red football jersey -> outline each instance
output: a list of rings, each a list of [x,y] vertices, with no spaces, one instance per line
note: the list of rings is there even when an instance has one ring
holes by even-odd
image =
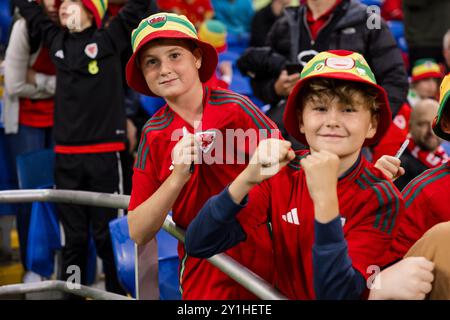
[[[450,162],[434,168],[425,171],[410,182],[404,189],[402,193],[405,203],[405,214],[399,221],[399,232],[392,245],[392,251],[393,258],[398,259],[402,258],[418,239],[419,240],[426,231],[438,223],[450,221],[450,208],[449,204],[450,194]]]
[[[275,124],[269,119],[247,98],[227,90],[215,88],[209,88],[205,86],[204,103],[201,132],[195,131],[197,136],[201,138],[204,163],[195,165],[194,173],[184,187],[173,207],[173,221],[184,230],[209,198],[221,192],[225,186],[232,182],[245,167],[259,140],[266,137],[258,130],[266,130],[277,129]],[[129,210],[133,210],[153,194],[171,173],[172,160],[171,155],[172,150],[181,137],[182,127],[186,127],[193,134],[195,129],[167,106],[156,113],[144,126],[133,176],[133,185]],[[252,299],[257,298],[205,260],[186,256],[183,245],[179,243],[178,250],[180,261],[180,283],[183,299]],[[227,251],[229,255],[271,283],[273,275],[272,246],[268,226],[261,226],[255,233],[248,236],[246,241]],[[221,138],[231,134],[233,129],[243,132],[250,128],[257,134],[245,140]],[[275,130],[274,137],[281,138],[279,131]],[[212,156],[217,161],[211,164]],[[241,164],[235,164],[238,159]]]
[[[251,190],[248,205],[238,213],[238,219],[246,232],[252,232],[252,228],[261,226],[268,220],[272,222],[275,262],[275,286],[290,299],[315,299],[313,280],[312,248],[314,241],[314,205],[308,191],[305,175],[299,164],[300,158],[306,155],[297,152],[297,158],[275,176]],[[389,263],[386,254],[397,231],[397,220],[405,209],[400,193],[392,183],[384,178],[383,174],[363,157],[354,168],[338,181],[338,191],[339,209],[344,233],[353,267],[367,279],[374,271],[367,267],[373,265],[381,267]]]

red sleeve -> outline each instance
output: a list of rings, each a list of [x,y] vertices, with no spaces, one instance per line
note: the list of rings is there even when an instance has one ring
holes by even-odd
[[[417,196],[411,203],[408,202],[405,210],[405,214],[399,222],[399,231],[392,244],[391,253],[395,259],[401,259],[414,244],[418,240],[419,240],[428,229],[432,227],[432,219],[430,219],[431,211],[430,206],[428,203],[428,197],[426,192],[420,192]],[[407,192],[413,184],[410,184],[404,189],[403,194]]]
[[[260,184],[252,188],[248,196],[248,203],[246,207],[239,212],[237,219],[243,228],[246,234],[254,232],[263,225],[266,225],[268,221],[268,214],[270,210],[270,195],[271,193],[270,180],[264,181]]]
[[[344,229],[345,236],[348,246],[348,253],[351,258],[353,267],[359,271],[366,279],[374,274],[370,266],[375,266],[381,268],[390,263],[391,259],[388,254],[394,236],[397,232],[397,225],[396,221],[401,217],[404,211],[404,204],[399,191],[389,182],[385,181],[376,183],[373,187],[367,190],[370,194],[363,192],[361,195],[363,199],[355,209],[355,216],[349,219]]]
[[[138,150],[138,154],[135,165],[132,180],[132,188],[130,201],[128,210],[133,210],[146,200],[159,188],[161,184],[158,177],[150,151],[149,145],[143,135]]]

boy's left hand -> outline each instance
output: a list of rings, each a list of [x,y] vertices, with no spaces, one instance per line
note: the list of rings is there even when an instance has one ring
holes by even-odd
[[[337,194],[337,187],[339,163],[340,161],[338,156],[323,149],[322,151],[311,154],[301,160],[301,165],[305,172],[306,179],[309,193],[314,203],[316,220],[322,223],[327,223],[336,217],[339,213]]]

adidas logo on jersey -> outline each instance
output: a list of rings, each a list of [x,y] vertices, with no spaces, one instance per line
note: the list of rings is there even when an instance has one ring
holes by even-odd
[[[295,225],[299,225],[300,224],[299,222],[297,208],[292,208],[287,214],[283,215],[282,214],[282,219],[288,223],[295,224]]]

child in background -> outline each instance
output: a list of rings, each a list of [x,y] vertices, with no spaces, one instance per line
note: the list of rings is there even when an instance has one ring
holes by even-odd
[[[48,48],[57,73],[54,131],[56,156],[55,161],[55,183],[57,189],[81,190],[110,193],[122,193],[122,175],[119,152],[125,150],[125,119],[121,56],[129,47],[129,38],[132,30],[147,12],[149,5],[149,0],[129,0],[107,27],[103,28],[103,18],[107,9],[107,0],[63,0],[59,10],[60,25],[53,22],[42,12],[42,8],[33,1],[23,0],[13,0],[30,29],[40,32],[44,43]],[[86,284],[87,251],[90,234],[92,233],[98,255],[102,258],[106,290],[122,294],[126,293],[118,282],[108,224],[120,214],[121,210],[73,205],[57,204],[59,218],[63,226],[62,281],[71,277],[74,271],[72,266],[77,266],[82,284]]]
[[[206,42],[212,45],[216,50],[219,55],[220,60],[220,54],[227,50],[227,43],[226,41],[227,33],[225,25],[221,22],[217,20],[207,20],[201,24],[198,33],[199,40]],[[226,89],[228,89],[232,81],[233,74],[232,67],[232,62],[228,61],[219,62],[217,69],[213,76],[206,84],[213,87],[220,87]]]
[[[416,96],[421,99],[430,98],[438,100],[439,86],[443,76],[441,70],[440,66],[434,60],[430,59],[420,59],[422,60],[417,60],[412,69],[411,86],[411,90],[408,96],[408,100],[412,97]],[[414,104],[411,105],[414,107]]]

